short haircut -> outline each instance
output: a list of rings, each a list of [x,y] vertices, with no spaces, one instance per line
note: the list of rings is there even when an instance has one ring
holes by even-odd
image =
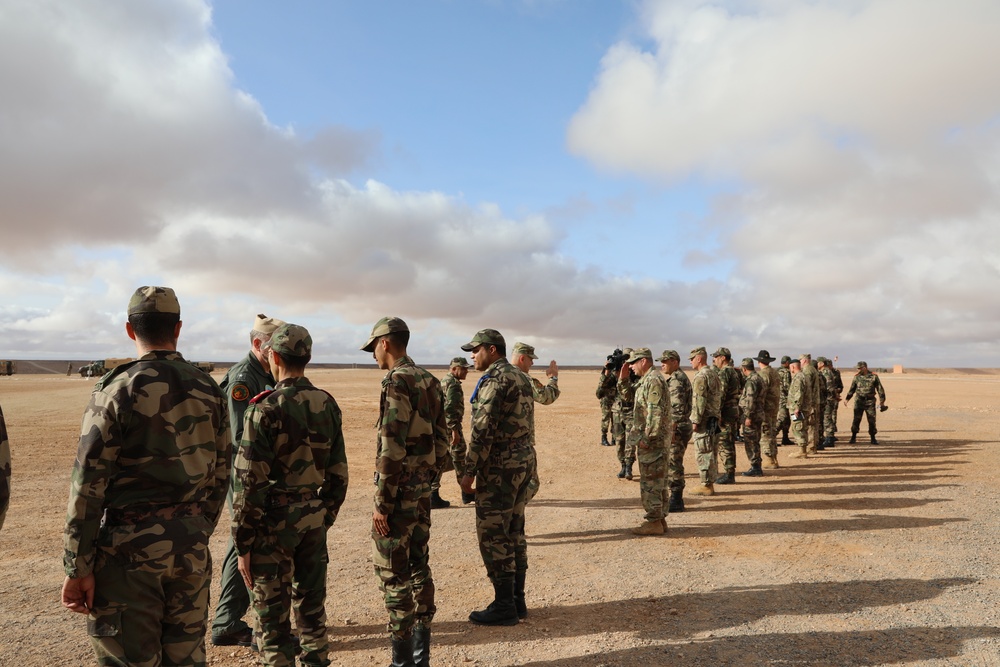
[[[129,315],[128,320],[137,339],[149,345],[176,344],[176,339],[174,334],[177,323],[181,320],[178,313],[143,312]]]
[[[250,336],[251,346],[252,346],[254,340],[260,340],[262,344],[269,341],[272,335],[268,333],[264,333],[254,329],[250,332]]]
[[[272,349],[273,353],[280,357],[285,366],[291,371],[301,372],[311,360],[311,354],[303,355],[291,355],[279,352]]]
[[[387,339],[393,346],[405,349],[408,344],[410,336],[410,331],[398,331],[386,334],[381,337]]]
[[[502,357],[506,357],[506,347],[505,343],[503,344],[494,344],[490,343],[496,348],[497,353]]]

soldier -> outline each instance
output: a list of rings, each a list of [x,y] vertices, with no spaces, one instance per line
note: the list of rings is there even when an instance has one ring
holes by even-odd
[[[742,474],[749,477],[762,477],[760,436],[765,417],[768,392],[768,382],[761,371],[754,371],[754,359],[744,358],[741,364],[741,371],[745,379],[744,387],[740,399],[740,407],[744,417],[743,430],[745,451],[751,467]]]
[[[528,561],[525,534],[525,508],[528,497],[528,485],[536,464],[532,441],[534,402],[532,385],[526,375],[507,361],[505,340],[497,330],[483,328],[462,349],[471,353],[475,369],[484,373],[472,398],[472,422],[470,443],[462,485],[463,491],[476,494],[476,526],[481,556],[494,589],[494,600],[486,609],[472,612],[468,620],[481,625],[515,625],[527,615],[524,588]]]
[[[683,491],[685,487],[683,461],[692,433],[690,417],[692,398],[692,385],[686,374],[680,369],[679,354],[674,350],[665,350],[659,358],[662,372],[667,381],[670,398],[670,422],[673,430],[669,437],[667,460],[667,482],[669,493],[669,512],[684,512]]]
[[[601,441],[601,446],[612,446],[612,444],[608,439],[608,434],[612,427],[612,411],[616,390],[616,377],[607,364],[602,369],[599,379],[596,395],[600,403],[602,414],[601,430],[602,434]]]
[[[800,451],[789,454],[790,458],[808,458],[807,415],[812,403],[812,384],[807,375],[802,372],[800,361],[790,361],[789,368],[791,376],[791,381],[787,398],[787,406],[790,417],[790,433],[794,442],[798,447]]]
[[[776,435],[779,410],[787,393],[787,387],[783,387],[783,381],[779,371],[771,367],[770,363],[776,359],[766,350],[760,350],[758,354],[754,359],[758,362],[758,369],[757,373],[765,385],[764,412],[762,422],[758,431],[759,443],[763,455],[762,466],[768,468],[778,468]]]
[[[273,386],[274,382],[268,363],[268,356],[263,347],[277,328],[285,323],[281,320],[257,314],[249,335],[250,349],[246,356],[230,368],[219,385],[227,395],[230,426],[233,441],[234,455],[242,438],[245,414],[252,398]],[[232,645],[251,646],[253,642],[253,632],[242,619],[250,606],[250,592],[238,568],[238,553],[231,535],[222,564],[220,583],[220,593],[212,626],[211,640],[213,645],[226,646]],[[232,508],[233,480],[227,495],[227,502]]]
[[[179,304],[172,288],[140,286],[129,300],[126,332],[135,343],[137,360],[117,366],[97,383],[83,418],[77,458],[72,474],[66,528],[62,604],[74,612],[88,613],[88,632],[100,665],[142,664],[205,665],[204,645],[211,570],[208,542],[221,513],[229,484],[231,444],[225,396],[212,378],[185,360],[175,349],[181,326]]]
[[[649,348],[637,348],[628,361],[631,369],[640,379],[636,387],[633,426],[629,436],[633,443],[638,458],[640,474],[640,495],[645,513],[644,522],[632,530],[633,535],[663,535],[666,530],[665,508],[667,504],[665,478],[666,450],[669,438],[673,431],[670,421],[670,395],[666,379],[654,366]]]
[[[711,370],[707,362],[707,350],[703,347],[698,347],[691,351],[689,358],[696,373],[692,386],[692,405],[689,419],[692,425],[693,439],[697,455],[701,484],[691,494],[709,496],[714,495],[714,488],[718,467],[718,443],[717,438],[722,397],[722,389],[718,374]]]
[[[736,371],[732,366],[731,354],[728,348],[720,347],[713,354],[713,367],[720,380],[722,391],[722,402],[720,418],[720,429],[718,437],[718,447],[720,463],[724,473],[715,480],[715,484],[734,484],[736,463],[735,448],[735,441],[739,426],[739,402],[742,385]]]
[[[455,471],[458,483],[464,473],[467,444],[464,437],[463,427],[464,411],[464,396],[462,385],[468,374],[469,364],[464,357],[456,357],[451,360],[448,374],[443,379],[441,383],[444,399],[443,403],[446,425],[450,432],[451,464]],[[475,501],[474,494],[467,494],[462,491],[462,504],[468,504]],[[435,489],[432,493],[432,510],[434,506],[434,497],[437,492]],[[440,474],[435,481],[439,489],[441,476]],[[445,507],[451,504],[441,500]]]
[[[875,396],[877,392],[879,403],[879,411],[886,411],[884,390],[877,374],[870,372],[866,361],[859,361],[856,366],[857,371],[850,388],[845,398],[845,405],[849,404],[851,397],[856,395],[854,406],[854,415],[852,423],[850,443],[855,443],[863,414],[867,415],[867,421],[871,444],[878,444],[876,437],[877,430],[876,425]]]
[[[634,404],[634,393],[637,379],[627,364],[623,364],[618,373],[616,389],[618,404],[618,429],[615,433],[615,439],[617,447],[617,453],[621,468],[617,476],[620,479],[633,480],[633,466],[635,458],[635,453],[626,436],[632,427]],[[622,351],[630,357],[633,352],[632,348],[626,348]]]
[[[781,366],[777,369],[780,379],[780,387],[781,391],[778,414],[775,425],[775,439],[777,439],[777,434],[781,432],[782,438],[780,443],[775,443],[784,446],[793,444],[789,437],[790,419],[790,415],[787,406],[787,396],[791,381],[790,364],[792,359],[787,354],[781,357]]]
[[[388,630],[391,636],[393,665],[428,664],[432,622],[436,609],[434,599],[435,590],[428,558],[431,483],[445,463],[449,442],[440,383],[434,376],[414,363],[406,352],[410,333],[403,319],[385,316],[377,322],[362,350],[372,353],[380,369],[388,371],[381,384],[380,408],[377,426],[377,445],[372,539],[374,567],[389,615]]]
[[[5,421],[3,415],[2,408],[0,408],[0,529],[2,529],[9,505],[10,493],[11,463],[11,457]]]
[[[840,399],[843,393],[844,387],[840,370],[834,366],[837,360],[837,356],[832,360],[828,360],[828,365],[834,376],[834,388],[837,400],[833,407],[833,418],[832,416],[834,437],[832,438],[831,443],[836,441],[835,435],[838,431],[837,426],[837,421]]]
[[[835,447],[834,436],[836,428],[836,408],[840,400],[840,392],[837,388],[837,377],[832,370],[830,359],[820,356],[817,360],[817,366],[825,388],[824,401],[822,408],[822,433],[821,448]]]
[[[806,419],[805,427],[809,453],[814,453],[818,452],[822,399],[822,381],[818,371],[812,362],[811,354],[803,352],[800,356],[800,371],[805,377],[810,386],[809,397],[809,403],[803,413]]]
[[[511,362],[527,376],[532,385],[534,402],[544,405],[552,404],[559,396],[560,392],[558,385],[558,364],[552,359],[546,371],[548,381],[545,386],[538,380],[528,374],[537,356],[533,353],[535,347],[519,342],[514,344]],[[531,432],[532,436],[532,447],[535,451],[536,466],[529,481],[527,502],[530,502],[537,493],[540,487],[540,480],[538,476],[537,453],[535,446],[535,427],[532,414]]]
[[[328,665],[329,646],[326,631],[327,531],[333,525],[347,493],[348,469],[340,409],[332,395],[313,386],[304,373],[311,356],[312,340],[305,327],[285,323],[274,331],[266,347],[268,367],[277,381],[274,389],[257,394],[246,411],[243,433],[234,461],[232,538],[238,553],[238,568],[247,586],[252,589],[253,605],[259,620],[259,650],[262,664],[280,667],[296,665],[296,642],[291,633],[290,610],[294,613],[302,665]]]

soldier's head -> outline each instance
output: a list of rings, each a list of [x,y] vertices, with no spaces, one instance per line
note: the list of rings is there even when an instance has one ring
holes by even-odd
[[[159,286],[143,286],[136,289],[129,302],[127,310],[128,321],[126,327],[127,335],[146,349],[176,350],[176,345],[181,325],[179,303],[173,289]]]
[[[680,365],[679,354],[674,350],[664,350],[664,351],[657,360],[661,363],[661,371],[666,374],[671,374],[678,370]]]
[[[268,342],[264,345],[264,349],[268,356],[269,366],[276,379],[299,376],[303,375],[306,366],[311,359],[312,338],[306,328],[299,325],[284,323],[275,329]]]
[[[373,354],[379,368],[383,370],[388,370],[399,359],[405,356],[410,335],[407,325],[400,317],[387,316],[380,319],[374,326],[367,342],[359,349]]]
[[[824,356],[819,356],[816,360],[817,367],[821,369],[828,367],[828,361]]]
[[[451,360],[449,370],[450,374],[460,380],[466,379],[468,372],[469,364],[464,357],[456,357]]]
[[[707,365],[707,351],[705,347],[697,347],[689,352],[689,359],[694,370],[698,370]]]
[[[768,351],[762,349],[754,359],[759,362],[759,366],[763,368],[770,365],[775,359],[774,357],[771,357]]]
[[[861,375],[865,375],[869,373],[867,362],[863,361],[860,361],[856,363],[857,373]]]
[[[791,360],[789,364],[789,369],[792,375],[798,374],[801,370],[801,362],[798,360]]]
[[[632,372],[641,377],[645,375],[649,370],[653,368],[653,361],[651,352],[649,348],[642,347],[634,349],[627,362],[631,368]]]
[[[784,367],[788,368],[791,361],[791,357],[787,355],[783,355],[781,359],[780,364]]]
[[[721,368],[727,365],[731,359],[731,354],[728,348],[720,347],[713,353],[713,363],[716,367]]]
[[[526,373],[530,371],[534,360],[538,358],[535,354],[533,346],[518,342],[513,345],[511,362],[521,370]]]
[[[270,340],[272,335],[276,329],[286,323],[279,319],[265,316],[264,314],[258,314],[255,319],[250,335],[251,350],[255,357],[261,362],[265,369],[269,369],[268,362],[268,356],[262,347]]]
[[[741,370],[744,376],[748,376],[754,372],[755,368],[754,363],[754,359],[748,357],[742,359],[741,366]]]
[[[477,332],[470,342],[461,347],[462,351],[470,352],[473,364],[477,371],[484,371],[494,362],[506,356],[506,344],[502,335],[496,329],[484,329]]]

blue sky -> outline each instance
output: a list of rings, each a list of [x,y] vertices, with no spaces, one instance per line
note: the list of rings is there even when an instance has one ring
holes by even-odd
[[[122,331],[127,296],[140,284],[167,284],[179,291],[185,323],[180,349],[193,358],[227,360],[243,355],[252,317],[261,311],[311,328],[320,361],[363,361],[357,349],[378,317],[394,313],[410,322],[416,359],[443,364],[478,328],[493,327],[565,363],[595,363],[617,344],[659,349],[728,346],[739,356],[809,352],[880,365],[1000,366],[1000,311],[982,296],[1000,290],[1000,89],[995,84],[1000,6],[991,0],[832,0],[804,3],[787,0],[429,0],[418,3],[100,0],[11,0],[0,9],[0,217],[5,251],[0,257],[0,326],[7,358],[95,358],[129,353]]]

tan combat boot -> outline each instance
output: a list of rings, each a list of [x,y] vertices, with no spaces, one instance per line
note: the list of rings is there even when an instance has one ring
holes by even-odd
[[[631,529],[631,532],[636,535],[642,536],[653,535],[663,535],[665,532],[664,520],[646,521],[638,527]]]
[[[769,469],[775,469],[780,468],[778,461],[776,456],[763,456],[761,467]]]
[[[808,458],[807,450],[806,446],[800,446],[800,452],[793,452],[789,454],[789,458]]]
[[[714,487],[710,484],[702,485],[696,488],[690,492],[690,495],[710,496],[714,495]]]

